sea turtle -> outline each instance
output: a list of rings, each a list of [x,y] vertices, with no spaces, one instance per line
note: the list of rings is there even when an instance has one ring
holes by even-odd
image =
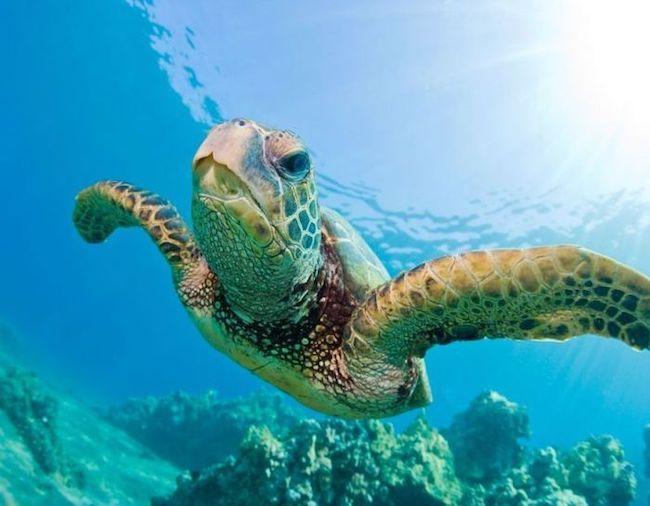
[[[386,269],[353,227],[339,214],[319,204],[312,163],[304,143],[290,131],[272,129],[250,120],[238,119],[215,125],[199,148],[192,162],[193,186],[192,205],[193,233],[170,203],[156,194],[120,181],[102,181],[78,193],[73,221],[84,240],[93,243],[103,242],[117,227],[140,226],[149,234],[169,263],[178,297],[210,345],[317,411],[348,418],[386,417],[430,403],[431,394],[423,357],[430,346],[496,337],[528,340],[548,339],[562,341],[585,333],[616,337],[636,349],[650,348],[650,278],[602,255],[571,245],[471,252],[434,259],[389,279]]]

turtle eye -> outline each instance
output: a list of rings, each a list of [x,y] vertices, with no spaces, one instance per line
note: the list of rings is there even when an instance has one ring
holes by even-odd
[[[311,161],[309,155],[304,151],[298,151],[281,158],[277,163],[283,174],[292,179],[302,179],[309,171],[311,167]]]

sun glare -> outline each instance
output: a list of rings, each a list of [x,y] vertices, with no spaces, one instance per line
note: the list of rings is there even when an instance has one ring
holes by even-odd
[[[575,0],[570,3],[572,12],[569,18],[569,48],[571,76],[580,99],[585,101],[596,117],[606,121],[614,121],[625,127],[650,127],[650,0]]]

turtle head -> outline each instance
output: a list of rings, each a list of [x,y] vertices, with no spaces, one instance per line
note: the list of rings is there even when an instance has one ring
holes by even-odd
[[[271,129],[249,120],[237,119],[216,125],[198,149],[193,161],[193,186],[192,213],[197,239],[211,267],[220,279],[229,302],[241,316],[263,320],[281,319],[293,315],[300,317],[300,306],[304,307],[310,295],[314,296],[315,284],[321,263],[321,223],[311,159],[303,142],[291,132]]]

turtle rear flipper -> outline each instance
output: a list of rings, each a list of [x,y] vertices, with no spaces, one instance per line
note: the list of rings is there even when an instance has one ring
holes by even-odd
[[[77,195],[73,218],[76,227],[80,234],[89,243],[99,243],[105,241],[116,228],[140,226],[149,234],[169,263],[176,274],[195,264],[201,255],[190,230],[172,204],[161,197],[149,191],[141,189],[127,183],[116,181],[101,181],[83,190]]]
[[[515,250],[478,251],[433,260],[404,273],[372,291],[364,303],[357,308],[350,322],[348,348],[365,347],[381,355],[392,364],[403,364],[415,357],[421,357],[432,345],[497,337],[527,340],[552,340],[563,341],[575,336],[593,334],[616,338],[637,349],[650,349],[650,278],[602,255],[575,246],[558,246]]]

